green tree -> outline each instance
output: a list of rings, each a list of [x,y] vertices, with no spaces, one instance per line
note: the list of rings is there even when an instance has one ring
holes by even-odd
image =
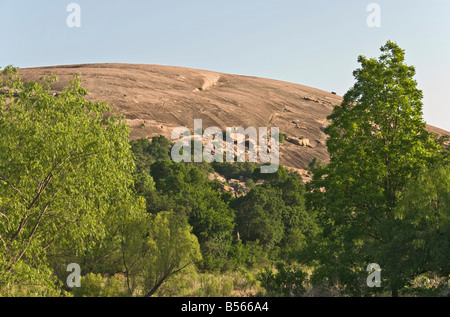
[[[156,198],[148,208],[153,212],[157,212],[167,210],[171,210],[188,217],[189,224],[193,226],[193,232],[197,237],[200,243],[205,266],[209,268],[220,268],[226,261],[229,250],[231,246],[233,229],[234,229],[234,212],[222,198],[221,192],[216,187],[216,183],[208,181],[202,171],[194,166],[181,163],[176,163],[172,161],[158,161],[151,165],[151,174],[155,182],[157,191]]]
[[[66,265],[61,259],[61,254],[69,254],[77,257],[94,248],[97,242],[107,236],[111,224],[116,224],[142,211],[143,203],[132,192],[133,183],[131,176],[134,166],[128,140],[129,130],[122,117],[110,117],[104,120],[104,113],[111,109],[104,103],[87,102],[83,97],[87,92],[81,85],[81,80],[77,76],[57,95],[51,94],[51,85],[56,81],[56,77],[44,78],[37,81],[22,82],[15,68],[8,67],[1,73],[0,82],[0,182],[0,293],[7,295],[53,295],[60,293],[62,284],[57,279],[50,261]]]
[[[259,274],[258,278],[261,283],[261,285],[266,291],[266,296],[283,297],[299,297],[306,292],[304,285],[308,275],[297,265],[288,265],[283,262],[276,262],[276,271],[267,268]]]
[[[323,165],[323,164],[319,158],[315,157],[314,158],[308,165],[308,166],[304,168],[311,172],[314,172],[315,170],[316,169]]]
[[[257,186],[246,195],[233,202],[233,206],[236,211],[236,228],[243,242],[252,241],[259,241],[265,247],[266,251],[272,249],[274,245],[280,242],[283,237],[285,227],[282,219],[283,213],[286,207],[281,197],[281,190],[269,186],[265,187]]]
[[[387,254],[383,251],[396,234],[395,229],[398,221],[393,215],[400,193],[410,177],[436,161],[439,148],[425,129],[425,123],[422,118],[422,94],[414,80],[415,68],[404,63],[404,51],[395,43],[388,41],[381,49],[382,55],[377,59],[360,56],[358,60],[362,67],[353,72],[356,82],[345,95],[341,106],[336,106],[328,119],[332,121],[325,131],[329,137],[327,144],[331,159],[328,166],[316,169],[310,188],[309,199],[310,205],[317,213],[323,228],[322,234],[324,239],[317,249],[323,251],[320,256],[321,266],[316,272],[316,278],[345,286],[343,291],[357,296],[368,289],[364,283],[368,273],[364,270],[369,263],[378,263],[382,267],[385,280],[394,297],[402,286],[395,273],[389,266],[389,259],[396,259],[396,249]]]
[[[227,179],[238,179],[241,177],[248,179],[252,177],[252,172],[259,166],[255,163],[245,161],[247,162],[236,162],[232,163],[226,162],[221,163],[219,162],[212,162],[211,165],[217,173],[221,174]]]
[[[148,297],[152,296],[167,279],[181,271],[190,265],[195,263],[201,260],[201,256],[199,244],[197,238],[191,232],[192,228],[188,223],[185,216],[180,215],[173,212],[161,212],[155,215],[149,214],[135,223],[131,223],[123,233],[121,245],[123,263],[127,280],[127,287],[131,296],[137,291],[142,295]]]
[[[278,169],[275,173],[261,173],[261,167],[258,167],[253,170],[252,175],[252,179],[255,180],[263,180],[267,182],[272,183],[276,182],[279,183],[284,181],[288,178],[289,174],[287,170],[281,165],[280,165]],[[301,177],[299,174],[297,175]]]
[[[389,266],[395,269],[403,285],[411,284],[417,276],[423,273],[432,272],[447,279],[450,275],[450,163],[444,166],[424,170],[409,181],[406,187],[402,192],[398,204],[394,210],[395,217],[400,220],[396,229],[397,235],[389,242],[386,252],[388,256],[391,251],[396,252],[396,257],[392,257],[392,262]]]
[[[131,141],[131,148],[135,158],[136,165],[136,169],[138,173],[143,172],[149,172],[151,164],[156,161],[163,160],[170,160],[170,153],[171,145],[170,141],[163,136],[153,137],[151,141],[147,138],[142,138],[135,140]]]
[[[286,255],[300,250],[305,246],[307,238],[314,236],[317,230],[317,225],[313,214],[307,211],[305,205],[305,188],[300,174],[293,172],[289,172],[281,165],[277,172],[272,175],[266,174],[259,174],[257,168],[254,174],[255,178],[264,177],[266,182],[262,185],[254,186],[247,195],[239,198],[229,204],[236,210],[236,224],[239,235],[244,242],[253,241],[259,241],[268,251],[274,246],[281,247]]]

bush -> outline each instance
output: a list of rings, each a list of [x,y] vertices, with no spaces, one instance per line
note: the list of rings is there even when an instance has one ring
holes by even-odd
[[[261,285],[266,291],[266,295],[277,297],[279,296],[284,297],[298,297],[302,295],[307,291],[303,285],[307,277],[307,273],[303,272],[301,269],[294,265],[288,266],[282,262],[278,262],[276,266],[277,273],[270,269],[265,268],[265,271],[259,274],[258,279],[261,283]]]
[[[242,267],[251,268],[257,265],[267,261],[267,252],[264,251],[263,246],[259,245],[259,241],[248,241],[244,244],[241,240],[237,240],[231,248],[229,256],[230,260],[235,267]]]
[[[211,163],[214,170],[218,173],[222,175],[227,179],[239,179],[241,176],[245,179],[250,179],[255,169],[258,168],[258,164],[251,162],[238,162],[232,163],[226,162],[224,163],[216,162]]]
[[[305,166],[305,169],[311,172],[313,172],[318,168],[322,166],[323,166],[323,164],[321,160],[316,157],[314,157],[314,159],[307,165],[309,166]]]

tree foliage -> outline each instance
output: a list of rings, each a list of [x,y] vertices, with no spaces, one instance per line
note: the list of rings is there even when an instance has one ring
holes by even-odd
[[[432,169],[425,169],[409,181],[406,187],[402,192],[394,212],[395,216],[399,221],[396,229],[397,233],[388,246],[387,251],[395,250],[396,256],[391,264],[396,271],[404,285],[410,286],[416,277],[423,273],[432,272],[438,276],[449,277],[450,271],[450,164]]]
[[[69,263],[80,263],[88,287],[74,295],[109,294],[103,291],[104,287],[117,287],[118,277],[110,278],[103,287],[101,274],[124,273],[127,277],[128,291],[132,290],[130,281],[138,280],[141,295],[152,295],[166,279],[200,258],[197,239],[191,232],[185,218],[165,212],[155,216],[146,213],[145,201],[134,192],[135,188],[142,188],[151,193],[155,185],[150,175],[136,172],[129,140],[129,129],[122,116],[106,116],[112,110],[103,102],[89,102],[83,97],[87,94],[78,76],[74,76],[69,85],[57,94],[53,94],[51,88],[57,77],[43,78],[37,81],[22,82],[15,68],[9,67],[1,73],[0,90],[0,211],[0,294],[5,295],[68,295],[64,284],[67,273],[65,269]],[[166,143],[161,139],[150,147],[141,147],[156,159],[166,159],[165,152]]]
[[[200,243],[205,265],[210,268],[222,266],[226,260],[231,245],[234,226],[234,212],[229,207],[227,202],[223,200],[221,192],[216,188],[212,182],[208,181],[202,171],[194,166],[162,160],[158,161],[151,165],[151,175],[155,182],[156,188],[155,198],[149,206],[150,212],[157,212],[167,210],[172,210],[188,218],[189,224],[193,226],[193,232],[197,237]]]
[[[57,79],[53,77],[24,83],[17,75],[17,70],[10,67],[2,71],[0,109],[0,206],[1,288],[7,287],[6,292],[19,283],[28,282],[30,292],[34,292],[44,284],[47,292],[56,288],[46,256],[64,250],[77,256],[92,248],[96,242],[107,235],[107,223],[119,221],[132,215],[139,206],[131,192],[132,181],[129,176],[134,166],[128,140],[128,128],[119,115],[103,120],[103,114],[109,109],[105,103],[88,102],[83,97],[87,92],[81,85],[80,77],[74,77],[69,86],[56,96],[50,93],[52,83]]]
[[[317,276],[329,279],[330,284],[337,281],[345,285],[347,293],[356,295],[367,289],[364,284],[367,264],[375,262],[385,268],[385,276],[393,294],[397,295],[402,284],[393,270],[389,268],[390,262],[397,257],[396,249],[392,249],[388,254],[381,252],[395,236],[399,221],[393,215],[401,192],[412,175],[436,162],[440,148],[425,130],[425,123],[422,118],[422,93],[417,87],[414,67],[404,64],[404,51],[395,43],[388,41],[381,49],[381,56],[377,59],[360,56],[358,60],[362,67],[353,72],[356,82],[345,95],[342,104],[335,107],[329,118],[332,123],[324,130],[329,136],[327,144],[331,159],[327,166],[316,170],[309,194],[310,206],[315,209],[321,221],[324,238],[321,269],[317,271]]]
[[[165,280],[188,266],[201,260],[200,248],[196,236],[191,233],[192,227],[189,226],[185,217],[171,212],[162,212],[155,215],[150,214],[136,223],[131,223],[124,231],[121,242],[121,248],[123,263],[127,280],[127,286],[130,296],[138,292],[142,295],[149,297],[155,293]]]
[[[303,272],[301,268],[295,265],[288,265],[282,262],[277,262],[275,272],[271,269],[266,269],[260,273],[258,277],[268,296],[277,297],[299,297],[306,292],[304,285],[304,283],[307,278],[307,273]]]
[[[259,241],[268,251],[275,246],[286,248],[292,251],[301,249],[305,244],[308,237],[313,237],[317,230],[317,225],[313,215],[306,210],[304,197],[305,189],[300,175],[294,173],[290,173],[281,165],[277,172],[272,174],[260,174],[258,168],[253,172],[253,177],[257,178],[261,178],[265,180],[264,185],[254,187],[247,195],[233,201],[231,205],[236,211],[236,229],[243,241]]]

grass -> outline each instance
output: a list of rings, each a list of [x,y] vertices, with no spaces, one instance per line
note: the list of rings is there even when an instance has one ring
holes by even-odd
[[[158,291],[156,296],[163,297],[249,297],[263,292],[259,282],[255,277],[257,272],[251,272],[244,270],[238,270],[225,273],[206,273],[190,272],[186,274],[181,274],[174,276],[163,284]]]

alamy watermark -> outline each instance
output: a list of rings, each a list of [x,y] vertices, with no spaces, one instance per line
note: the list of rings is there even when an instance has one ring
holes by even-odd
[[[381,26],[381,6],[377,3],[371,3],[366,7],[366,11],[371,13],[367,16],[366,22],[368,27],[373,28],[375,27],[380,28]]]
[[[75,263],[72,263],[67,266],[66,272],[71,272],[73,273],[69,274],[66,280],[66,283],[69,288],[77,287],[81,287],[81,269],[79,264]]]
[[[226,127],[226,140],[224,140],[224,135],[222,130],[217,127],[210,127],[203,129],[201,119],[194,119],[194,135],[187,127],[179,127],[174,129],[171,135],[172,140],[178,140],[172,148],[171,153],[172,160],[176,162],[191,162],[193,157],[193,162],[202,162],[203,160],[209,163],[216,162],[224,162],[224,155],[225,153],[227,162],[245,162],[248,154],[248,162],[262,162],[261,173],[274,173],[278,171],[279,165],[279,127],[270,127],[270,139],[268,138],[268,127],[260,127],[258,130],[252,126],[245,129],[241,127]],[[192,150],[192,142],[194,145]]]
[[[367,266],[367,272],[371,273],[367,276],[367,286],[373,288],[373,287],[377,287],[377,288],[381,287],[381,270],[380,265],[379,265],[375,263],[372,263]]]
[[[67,5],[66,10],[66,11],[71,13],[66,17],[66,23],[69,28],[71,28],[75,27],[80,28],[81,26],[81,8],[79,4],[77,3],[71,3]]]

